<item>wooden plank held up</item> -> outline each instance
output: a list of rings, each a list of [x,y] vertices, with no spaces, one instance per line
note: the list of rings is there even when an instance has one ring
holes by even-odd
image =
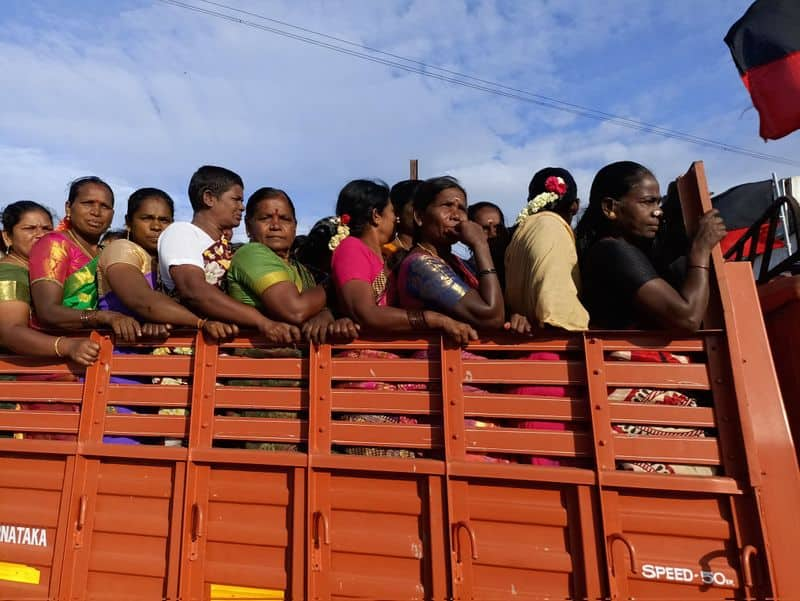
[[[719,314],[712,316],[724,324],[731,367],[732,380],[747,458],[749,482],[758,505],[764,546],[759,556],[769,569],[759,571],[768,573],[769,583],[758,583],[760,589],[771,589],[772,599],[800,599],[800,577],[797,572],[794,547],[800,538],[800,523],[791,517],[800,503],[800,473],[763,322],[751,268],[747,263],[726,263],[717,244],[711,254],[713,269],[712,300],[719,300]],[[686,174],[677,180],[684,218],[688,230],[693,231],[700,216],[712,208],[702,162],[694,162]]]

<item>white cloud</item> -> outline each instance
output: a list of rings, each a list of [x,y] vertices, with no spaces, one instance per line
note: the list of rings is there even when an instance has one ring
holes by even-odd
[[[93,172],[113,182],[120,203],[134,187],[150,185],[164,188],[176,198],[183,219],[189,213],[184,191],[190,174],[202,163],[223,164],[241,173],[250,191],[262,185],[282,186],[295,199],[302,224],[332,212],[337,192],[349,178],[381,177],[391,182],[407,177],[407,159],[419,158],[422,177],[448,172],[462,179],[472,200],[495,200],[513,217],[524,199],[531,174],[544,165],[561,165],[573,170],[585,200],[593,173],[606,162],[626,157],[652,166],[665,185],[697,158],[705,158],[712,186],[718,191],[745,179],[768,177],[772,164],[634,132],[401,72],[249,28],[155,2],[91,20],[80,14],[37,15],[0,22],[0,85],[11,92],[0,97],[0,199],[32,197],[60,206],[68,180]],[[230,4],[488,79],[657,121],[667,114],[699,134],[754,147],[755,114],[738,119],[745,96],[732,65],[722,61],[721,32],[745,9],[746,1],[659,5],[631,0],[597,3],[574,0],[520,3],[443,1],[270,3],[227,0]],[[714,35],[713,52],[698,54],[694,64],[672,63],[654,43],[659,30],[689,45]],[[800,143],[793,139],[768,145],[768,152],[796,156]]]

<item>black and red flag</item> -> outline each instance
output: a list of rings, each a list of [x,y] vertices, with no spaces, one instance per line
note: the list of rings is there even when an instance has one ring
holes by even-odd
[[[779,139],[800,128],[800,0],[756,0],[742,17],[731,28],[725,38],[744,83],[760,116],[760,136],[765,139]]]

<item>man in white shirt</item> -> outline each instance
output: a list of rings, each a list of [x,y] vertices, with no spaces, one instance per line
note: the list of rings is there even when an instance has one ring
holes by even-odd
[[[300,340],[300,330],[295,326],[270,320],[256,309],[236,301],[224,292],[225,277],[230,261],[230,246],[225,234],[239,225],[244,210],[243,183],[239,175],[223,167],[203,166],[193,173],[187,192],[194,212],[192,222],[174,222],[159,236],[158,249],[160,275],[167,290],[176,294],[184,304],[199,314],[217,320],[235,323],[240,326],[257,329],[269,342],[292,343]]]

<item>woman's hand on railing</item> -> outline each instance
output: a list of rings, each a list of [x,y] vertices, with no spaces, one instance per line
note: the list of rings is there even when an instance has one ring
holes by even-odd
[[[478,339],[477,331],[470,325],[453,319],[440,313],[429,311],[424,311],[425,321],[431,328],[440,330],[461,346],[465,346],[470,342]]]
[[[142,330],[138,321],[131,317],[114,311],[98,311],[95,313],[97,323],[111,328],[117,340],[123,342],[129,343],[134,342],[142,335]]]
[[[301,341],[301,334],[300,329],[293,325],[281,322],[273,321],[265,318],[258,325],[258,330],[268,341],[283,344],[293,344]]]
[[[344,318],[340,318],[329,324],[327,334],[333,338],[350,341],[359,337],[360,325],[356,323],[351,319],[346,317]]]
[[[324,344],[329,328],[335,321],[334,317],[329,309],[325,308],[318,313],[304,322],[301,327],[302,334],[307,341],[317,344]]]
[[[226,323],[213,320],[206,320],[203,324],[202,328],[204,332],[210,339],[217,340],[231,338],[239,334],[239,329],[236,324]]]
[[[520,314],[514,313],[504,325],[504,329],[508,331],[524,335],[533,335],[533,328],[526,316]]]
[[[149,338],[164,339],[168,338],[172,328],[171,324],[151,323],[143,323],[141,327],[142,336]]]
[[[62,344],[65,348],[64,354],[72,361],[82,366],[89,366],[95,362],[99,355],[100,345],[87,338],[73,339],[64,338]]]

